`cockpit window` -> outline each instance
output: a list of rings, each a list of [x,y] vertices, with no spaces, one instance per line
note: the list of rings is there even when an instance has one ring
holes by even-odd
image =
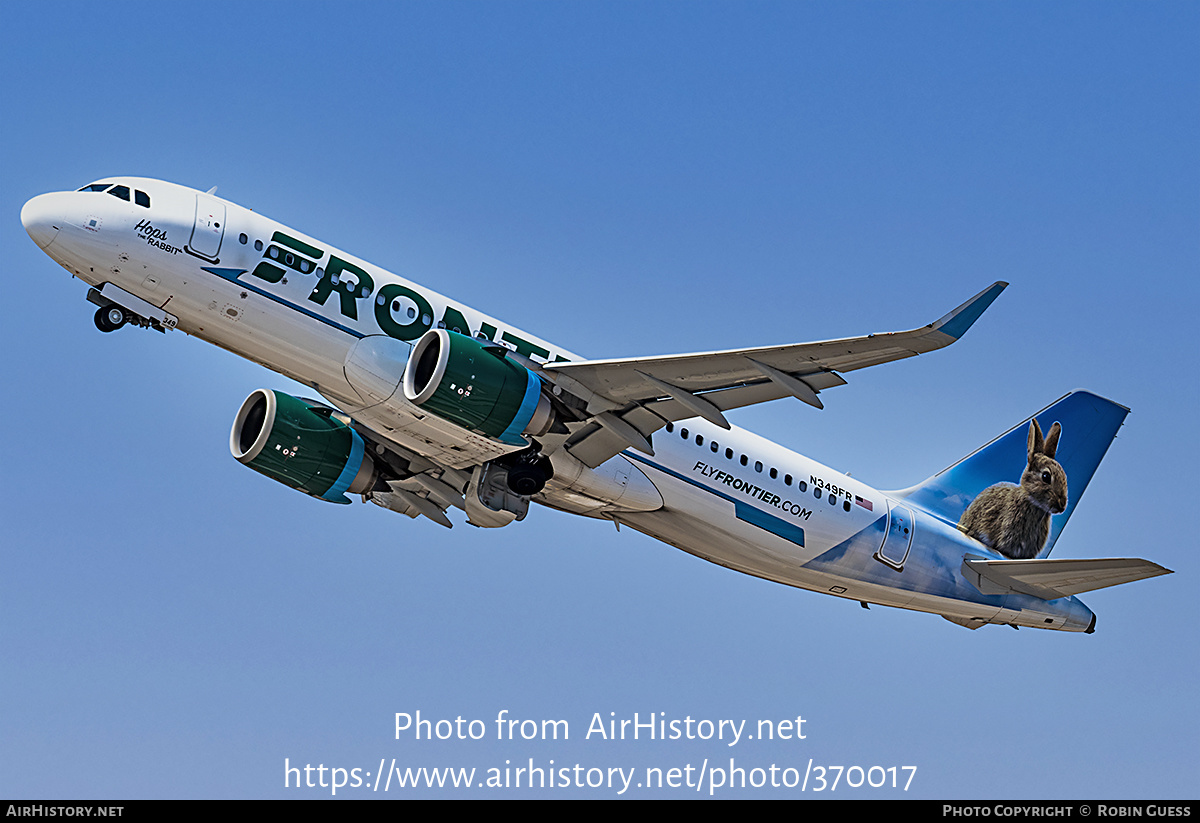
[[[109,194],[126,201],[130,201],[130,190],[128,186],[118,185],[108,191]]]
[[[102,192],[109,188],[113,184],[109,183],[94,183],[79,189],[80,192]]]
[[[150,207],[150,200],[147,194],[139,190],[135,191],[135,201],[137,205],[148,208]]]

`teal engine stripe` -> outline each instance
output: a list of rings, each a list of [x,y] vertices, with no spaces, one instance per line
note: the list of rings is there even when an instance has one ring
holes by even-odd
[[[524,445],[525,441],[520,434],[527,428],[537,408],[541,390],[541,382],[533,372],[526,370],[527,378],[527,384],[524,396],[515,416],[503,433],[499,437],[500,441],[510,445]]]
[[[363,438],[351,428],[351,451],[346,463],[338,477],[330,488],[321,497],[331,502],[348,504],[351,502],[344,494],[354,479],[362,465],[365,448]]]

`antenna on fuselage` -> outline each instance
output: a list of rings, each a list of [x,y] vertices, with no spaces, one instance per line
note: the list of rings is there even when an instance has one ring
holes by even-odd
[[[206,192],[207,194],[212,195],[216,192],[218,187],[214,186]]]

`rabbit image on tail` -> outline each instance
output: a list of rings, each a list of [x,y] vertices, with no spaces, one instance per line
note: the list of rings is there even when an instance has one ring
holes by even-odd
[[[1010,559],[1028,559],[1037,557],[1044,546],[1050,531],[1051,516],[1064,511],[1068,502],[1066,473],[1055,458],[1061,427],[1056,421],[1044,439],[1036,419],[1030,422],[1027,450],[1028,464],[1021,477],[1020,486],[1003,483],[990,486],[978,495],[964,513],[959,524],[960,530]]]

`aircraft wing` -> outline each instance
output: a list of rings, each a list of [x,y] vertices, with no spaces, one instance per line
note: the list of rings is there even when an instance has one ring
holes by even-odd
[[[545,364],[542,368],[559,385],[587,402],[591,420],[564,442],[568,451],[592,468],[630,446],[653,455],[649,436],[670,421],[700,416],[724,428],[730,428],[722,411],[790,396],[822,409],[819,391],[846,383],[839,374],[940,349],[959,339],[1008,284],[1000,280],[933,323],[908,331],[875,334],[838,340],[694,354]]]
[[[964,576],[984,594],[1005,594],[1014,591],[1046,600],[1051,600],[1138,580],[1173,573],[1167,569],[1150,561],[1135,558],[992,560],[966,555],[962,569]]]

